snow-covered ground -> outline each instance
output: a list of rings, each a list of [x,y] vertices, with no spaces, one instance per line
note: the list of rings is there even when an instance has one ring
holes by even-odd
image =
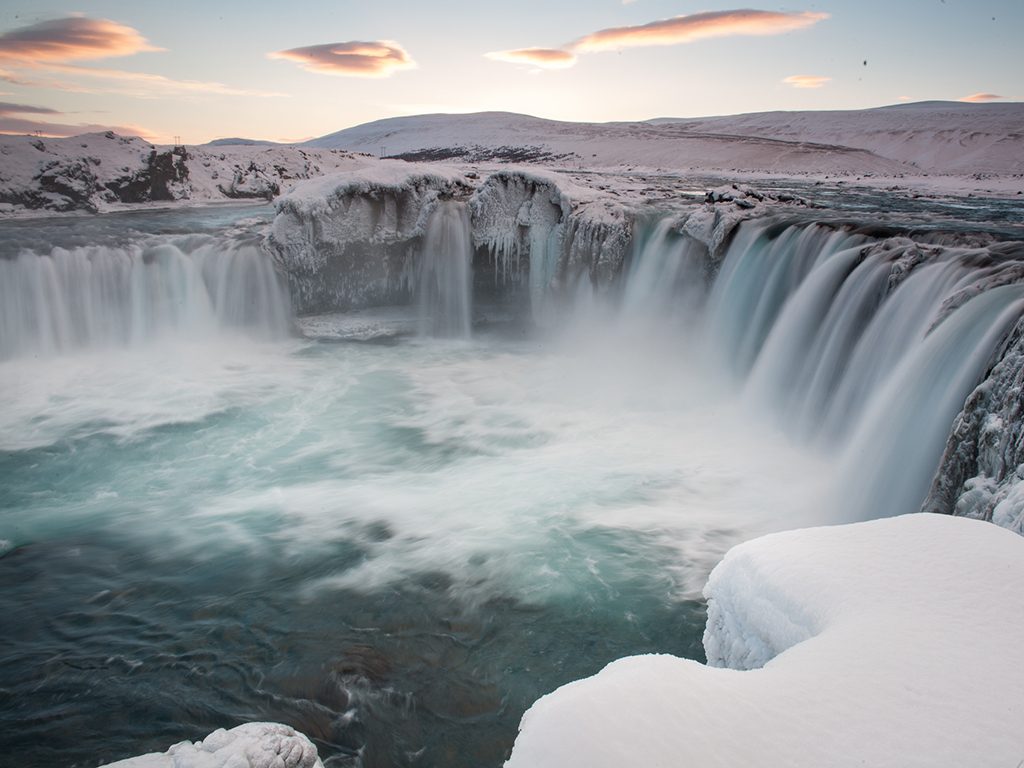
[[[971,520],[935,515],[914,515],[846,526],[806,529],[767,536],[735,547],[714,570],[705,591],[710,608],[704,640],[709,666],[661,654],[616,660],[594,677],[566,685],[538,701],[525,715],[508,768],[659,766],[786,766],[1013,767],[1024,757],[1024,669],[1015,662],[1024,625],[1018,588],[1024,576],[1024,540],[1004,529]]]
[[[23,136],[0,136],[0,215],[44,211],[105,211],[140,205],[165,205],[183,202],[198,203],[246,199],[269,200],[294,186],[296,182],[338,171],[356,169],[376,160],[339,150],[259,145],[157,147],[137,137],[126,137],[107,132],[60,139]]]
[[[569,168],[645,170],[716,174],[730,178],[753,178],[766,175],[805,177],[815,179],[858,178],[868,184],[901,186],[952,193],[982,192],[1013,195],[1024,188],[1024,103],[966,104],[955,102],[926,102],[864,110],[777,112],[721,117],[659,120],[629,123],[568,123],[506,113],[483,113],[464,115],[427,115],[386,119],[347,129],[309,142],[312,147],[337,148],[418,159],[470,160],[475,161],[526,160]]]
[[[156,147],[139,138],[105,133],[58,139],[23,136],[0,136],[0,215],[31,211],[103,211],[139,204],[197,203],[244,198],[272,199],[292,188],[297,181],[374,165],[378,156],[485,166],[521,163],[583,173],[595,171],[616,175],[625,172],[660,175],[680,189],[695,175],[734,181],[782,178],[862,184],[911,193],[1024,195],[1024,103],[973,104],[928,102],[864,110],[787,112],[620,123],[568,123],[509,113],[441,114],[391,118],[353,127],[298,145],[277,145],[234,139],[200,146]]]

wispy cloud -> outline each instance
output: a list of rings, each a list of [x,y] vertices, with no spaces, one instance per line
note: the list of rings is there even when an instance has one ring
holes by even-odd
[[[959,101],[973,103],[982,103],[1000,100],[1004,98],[1003,96],[996,94],[984,92],[980,92],[959,98]]]
[[[286,60],[296,63],[308,71],[328,75],[380,78],[387,77],[398,71],[416,68],[416,64],[408,53],[398,42],[385,41],[352,41],[309,46],[268,53],[268,58]]]
[[[67,117],[66,113],[51,108],[17,103],[0,102],[0,134],[37,134],[48,137],[67,137],[86,133],[113,130],[119,134],[141,136],[148,139],[154,138],[152,132],[140,126],[134,125],[117,125],[90,123],[68,123],[39,119],[33,116],[56,116]]]
[[[549,69],[572,67],[577,61],[576,55],[569,51],[558,49],[532,48],[492,52],[485,54],[487,58],[508,63],[527,64]]]
[[[829,14],[810,12],[775,12],[744,9],[700,13],[678,16],[641,25],[609,28],[582,37],[572,43],[569,48],[577,52],[590,52],[612,50],[628,47],[675,45],[716,37],[763,35],[774,35],[805,28],[827,18]]]
[[[807,89],[813,89],[820,88],[832,80],[830,77],[809,75],[793,75],[783,79],[782,82],[796,88]]]
[[[283,94],[231,87],[218,82],[173,79],[162,75],[80,65],[78,62],[130,56],[140,53],[164,50],[152,45],[138,30],[111,20],[72,16],[26,26],[0,34],[0,80],[17,85],[83,93],[113,93],[141,98],[204,94],[228,96],[279,96]],[[77,82],[86,77],[89,85]]]
[[[33,114],[62,114],[57,110],[45,107],[7,102],[0,102],[0,114],[5,115],[24,113]]]
[[[553,61],[560,61],[559,66],[570,66],[575,62],[577,54],[597,52],[636,47],[679,45],[705,39],[736,36],[756,36],[775,35],[806,28],[828,18],[828,14],[815,12],[779,12],[743,9],[681,15],[640,25],[606,28],[579,38],[559,48],[529,48],[485,53],[488,58],[502,61],[551,67]]]
[[[141,52],[163,50],[153,46],[135,29],[107,19],[92,19],[81,15],[41,22],[0,34],[0,60],[32,64],[100,59],[133,55]]]
[[[281,93],[248,89],[235,88],[218,82],[209,81],[179,80],[155,74],[125,71],[123,70],[55,64],[47,67],[48,71],[59,73],[70,76],[109,81],[97,87],[83,87],[74,83],[62,83],[58,81],[51,81],[49,86],[63,90],[75,90],[89,92],[105,92],[144,98],[156,98],[174,95],[205,94],[232,96],[254,96],[269,97],[287,95]]]

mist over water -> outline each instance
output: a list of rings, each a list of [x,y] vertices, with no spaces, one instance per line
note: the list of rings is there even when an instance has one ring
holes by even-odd
[[[661,219],[640,232],[620,292],[571,305],[546,331],[524,322],[482,324],[469,335],[469,244],[464,209],[443,205],[428,233],[418,306],[292,320],[268,258],[228,221],[198,237],[153,231],[50,251],[38,246],[0,265],[46,299],[22,305],[6,333],[0,376],[0,615],[16,618],[2,636],[0,749],[46,766],[124,757],[256,718],[288,722],[311,735],[332,765],[500,765],[523,710],[540,695],[624,655],[658,651],[701,659],[701,587],[713,564],[735,543],[772,530],[915,511],[938,461],[951,419],[1023,307],[1021,289],[1007,285],[951,306],[949,300],[979,277],[954,250],[891,286],[889,276],[903,253],[847,230],[803,224],[743,224],[712,282],[705,250]]]

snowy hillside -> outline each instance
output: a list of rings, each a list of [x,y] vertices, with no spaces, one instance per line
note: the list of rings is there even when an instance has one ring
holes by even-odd
[[[270,199],[291,188],[296,182],[340,170],[352,170],[374,161],[338,150],[259,145],[157,147],[137,137],[124,137],[109,131],[61,139],[20,136],[0,136],[0,214],[27,210],[68,211],[101,211],[129,204],[178,201],[202,202],[235,199]]]
[[[566,123],[507,113],[482,113],[463,115],[427,115],[381,120],[341,131],[309,142],[310,147],[336,148],[417,159],[524,160],[554,161],[575,166],[594,167],[633,166],[664,170],[737,171],[808,174],[995,174],[1024,174],[1024,103],[974,104],[927,102],[865,110],[806,112],[777,112],[693,119],[663,119],[632,123]]]

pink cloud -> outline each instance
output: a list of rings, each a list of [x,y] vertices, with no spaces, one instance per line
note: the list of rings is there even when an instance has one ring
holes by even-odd
[[[808,75],[793,75],[783,79],[782,82],[797,88],[806,89],[813,89],[822,87],[826,84],[831,81],[831,77]]]
[[[604,51],[627,47],[675,45],[715,37],[765,35],[774,35],[806,28],[828,18],[828,14],[812,12],[777,12],[741,9],[683,15],[639,25],[608,28],[582,37],[572,43],[570,49],[580,52]]]
[[[973,103],[982,103],[1001,100],[1005,97],[992,93],[980,92],[959,98],[959,101]]]
[[[269,58],[292,61],[308,71],[323,74],[376,78],[387,77],[398,71],[416,68],[416,63],[400,44],[392,41],[350,41],[288,49],[267,54]]]
[[[0,34],[0,60],[36,65],[40,63],[91,60],[132,55],[141,52],[162,50],[153,46],[134,28],[104,19],[93,19],[82,16],[75,16],[38,23]]]
[[[683,15],[639,25],[608,28],[583,36],[560,48],[528,48],[486,53],[487,58],[514,63],[526,63],[549,68],[572,66],[576,61],[576,54],[614,50],[631,47],[665,46],[683,44],[715,37],[775,35],[806,28],[830,17],[827,13],[809,12],[780,12],[740,9]]]
[[[513,50],[490,52],[484,55],[490,59],[510,63],[527,64],[550,69],[570,67],[576,63],[577,57],[572,52],[559,49],[531,48]]]
[[[23,104],[0,102],[0,134],[12,135],[37,134],[49,137],[67,137],[86,133],[112,130],[123,135],[135,135],[150,139],[154,138],[152,132],[147,129],[134,125],[116,125],[89,123],[80,123],[72,124],[36,119],[33,115],[58,116],[66,117],[65,113],[50,108]]]

